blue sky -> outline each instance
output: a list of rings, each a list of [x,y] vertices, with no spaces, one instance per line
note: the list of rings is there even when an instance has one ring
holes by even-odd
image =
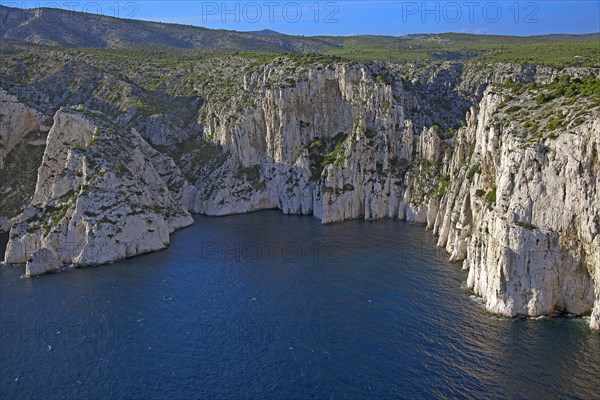
[[[311,0],[307,1],[267,0],[216,1],[193,0],[158,1],[148,0],[136,1],[104,0],[88,1],[67,0],[63,1],[0,1],[3,5],[25,7],[43,6],[64,8],[130,18],[193,25],[216,29],[229,29],[243,31],[270,29],[289,34],[304,35],[345,35],[360,34],[403,35],[413,33],[427,33],[458,32],[515,35],[531,35],[555,33],[587,33],[600,31],[600,0],[569,1],[565,0],[524,1],[514,0],[472,0],[440,1],[418,0],[413,1],[379,0]]]

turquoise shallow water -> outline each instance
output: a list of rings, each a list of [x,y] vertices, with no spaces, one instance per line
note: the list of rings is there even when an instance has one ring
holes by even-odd
[[[435,247],[435,238],[421,227],[393,221],[358,221],[324,226],[310,217],[285,216],[275,211],[220,218],[197,217],[196,225],[173,234],[171,248],[102,267],[77,269],[33,279],[22,279],[23,266],[0,267],[0,399],[70,399],[255,398],[259,399],[352,398],[598,398],[600,393],[600,335],[589,331],[585,319],[502,320],[489,315],[461,285],[467,277],[458,264],[446,262],[446,255]]]

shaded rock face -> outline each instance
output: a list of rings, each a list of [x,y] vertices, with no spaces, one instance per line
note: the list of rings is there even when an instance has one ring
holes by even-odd
[[[23,211],[23,204],[34,191],[36,171],[40,161],[46,134],[49,128],[44,125],[45,118],[41,113],[18,100],[16,96],[9,94],[0,87],[0,230],[7,231],[10,227],[10,218]]]
[[[7,154],[11,152],[18,143],[29,133],[36,130],[39,130],[42,124],[42,116],[37,111],[18,101],[16,97],[7,93],[2,89],[0,89],[0,114],[3,118],[0,118],[0,142],[3,146],[0,146],[0,169],[4,167],[4,161]]]
[[[582,104],[583,112],[570,103],[535,104],[536,86],[551,83],[556,76],[566,73],[574,77],[599,74],[594,70],[568,70],[500,65],[489,71],[448,63],[432,70],[426,78],[403,78],[377,65],[352,64],[309,69],[299,76],[292,76],[285,67],[268,65],[244,77],[244,93],[221,104],[209,101],[202,103],[199,121],[173,130],[174,116],[153,116],[142,121],[133,107],[110,123],[100,114],[71,109],[59,109],[49,134],[31,203],[15,221],[5,257],[7,263],[24,263],[32,252],[42,248],[54,249],[59,264],[87,265],[104,263],[166,247],[171,231],[193,223],[189,212],[223,215],[277,208],[288,214],[313,215],[325,223],[361,218],[370,219],[392,218],[424,224],[438,236],[438,244],[469,273],[467,283],[492,312],[507,316],[552,314],[556,310],[591,316],[591,328],[600,328],[600,227],[598,178],[600,171],[600,120],[597,106]],[[524,84],[533,83],[532,89],[510,92],[503,84],[508,76]]]

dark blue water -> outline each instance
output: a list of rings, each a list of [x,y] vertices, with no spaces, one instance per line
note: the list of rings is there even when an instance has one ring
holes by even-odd
[[[253,398],[258,399],[361,398],[598,398],[600,391],[600,335],[589,331],[585,319],[500,320],[487,314],[461,286],[467,277],[457,264],[448,263],[435,247],[435,238],[421,228],[394,221],[365,222],[360,221],[324,226],[310,217],[289,217],[273,211],[221,218],[198,217],[195,225],[173,235],[170,249],[102,267],[78,269],[33,279],[22,279],[23,267],[0,267],[0,399],[78,399]]]

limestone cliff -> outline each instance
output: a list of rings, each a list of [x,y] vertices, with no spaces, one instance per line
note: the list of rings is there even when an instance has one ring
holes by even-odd
[[[430,162],[441,144],[436,132],[443,128],[449,128],[463,117],[470,103],[469,94],[458,87],[459,66],[448,64],[441,67],[426,81],[410,81],[374,65],[351,64],[296,71],[287,68],[268,66],[244,79],[244,96],[250,96],[250,101],[241,96],[235,97],[218,109],[209,103],[204,112],[205,139],[217,144],[228,152],[230,161],[220,166],[224,170],[216,175],[227,178],[206,180],[201,174],[194,183],[199,189],[193,211],[215,215],[244,212],[264,208],[278,208],[289,214],[314,215],[326,223],[362,217],[373,218],[397,217],[408,213],[410,221],[421,222],[424,218],[410,201],[411,192],[402,187],[409,164],[423,155]]]
[[[325,223],[361,218],[370,219],[395,218],[425,225],[439,236],[438,244],[469,271],[468,286],[484,300],[489,311],[504,315],[547,315],[559,310],[581,315],[591,314],[591,327],[600,329],[600,200],[598,188],[600,132],[598,90],[598,69],[558,70],[546,67],[445,63],[426,67],[352,63],[312,63],[303,66],[284,57],[257,67],[235,57],[227,60],[245,73],[228,79],[219,86],[211,69],[208,82],[191,79],[201,72],[191,67],[185,86],[199,97],[173,99],[173,104],[187,104],[184,119],[179,108],[170,109],[167,95],[150,94],[129,83],[117,82],[141,100],[119,99],[119,106],[112,104],[104,81],[85,84],[89,93],[74,96],[86,106],[58,110],[49,132],[31,203],[14,222],[5,259],[8,263],[28,263],[29,274],[46,272],[45,258],[50,266],[98,264],[166,247],[170,232],[193,222],[188,212],[221,215],[277,208],[288,214],[313,215]],[[190,121],[190,107],[197,107],[197,121]]]
[[[559,310],[581,315],[592,312],[591,327],[598,329],[600,321],[600,203],[598,180],[600,172],[600,114],[597,106],[583,99],[574,107],[575,102],[558,98],[546,105],[535,104],[544,89],[534,89],[516,96],[510,91],[490,87],[477,110],[472,109],[467,127],[460,130],[457,137],[458,146],[445,171],[454,177],[447,195],[442,198],[433,231],[440,235],[438,245],[444,246],[454,260],[464,260],[464,269],[469,270],[467,286],[483,298],[489,311],[507,316],[526,315],[547,315]]]
[[[598,328],[600,311],[599,194],[598,188],[600,131],[598,103],[583,96],[576,102],[571,97],[552,99],[556,90],[578,90],[582,78],[595,82],[599,71],[536,69],[505,65],[483,77],[472,71],[462,71],[462,88],[446,76],[453,73],[451,66],[438,69],[424,85],[391,77],[382,80],[376,67],[357,65],[310,71],[290,87],[273,87],[277,71],[266,70],[245,80],[246,92],[260,91],[260,99],[242,115],[220,114],[209,107],[206,120],[206,136],[232,154],[217,175],[228,176],[196,197],[194,211],[217,215],[274,207],[293,214],[313,214],[326,223],[358,218],[374,219],[395,218],[424,224],[440,236],[438,245],[445,247],[453,261],[462,261],[469,272],[468,286],[483,298],[489,311],[507,316],[552,314],[557,310],[579,315],[592,313],[591,327]],[[434,78],[444,74],[447,87],[440,95],[461,100],[461,90],[482,81],[488,86],[478,103],[459,120],[460,107],[445,109],[432,120],[424,111],[439,99],[440,89]],[[203,184],[213,185],[211,178]]]

